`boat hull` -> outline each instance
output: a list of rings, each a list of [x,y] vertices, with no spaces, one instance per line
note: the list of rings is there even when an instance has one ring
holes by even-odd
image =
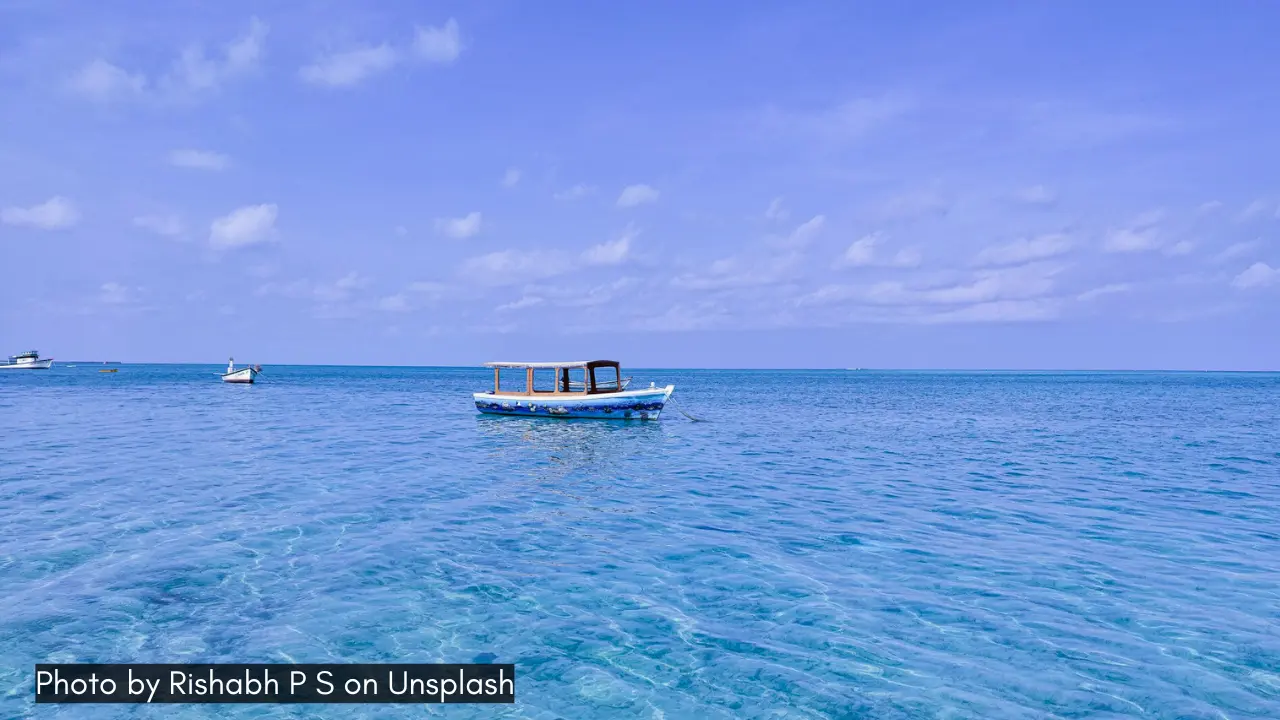
[[[229,373],[225,373],[221,376],[223,381],[227,383],[242,384],[252,384],[255,380],[258,373],[252,368],[246,368],[234,371]]]
[[[0,370],[29,369],[50,369],[53,362],[52,358],[27,362],[8,363],[0,364]]]
[[[674,389],[673,384],[660,388],[580,396],[553,396],[506,395],[491,393],[477,393],[473,395],[477,410],[484,414],[572,419],[657,420]]]

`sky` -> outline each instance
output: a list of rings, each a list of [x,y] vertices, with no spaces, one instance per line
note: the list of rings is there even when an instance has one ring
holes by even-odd
[[[277,364],[471,365],[491,360],[617,359],[632,367],[1280,370],[1280,4],[1259,0],[1212,3],[813,1],[726,3],[337,2],[0,0],[0,339],[2,355],[33,348],[58,359]]]

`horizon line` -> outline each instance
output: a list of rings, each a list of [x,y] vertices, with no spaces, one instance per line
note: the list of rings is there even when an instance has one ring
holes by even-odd
[[[666,370],[681,371],[704,370],[743,371],[786,371],[879,372],[1047,372],[1069,373],[1073,372],[1156,373],[1275,373],[1280,371],[1276,369],[1215,369],[1211,368],[1191,369],[1157,368],[1060,368],[1044,367],[972,368],[948,368],[944,367],[926,368],[862,367],[711,367],[643,366],[629,366],[639,370]],[[293,363],[276,363],[275,367],[393,368],[436,369],[464,369],[487,370],[482,363],[460,365],[446,364],[427,364],[423,365],[401,364],[317,363]],[[221,362],[174,362],[79,360],[60,361],[62,365],[74,364],[97,365],[101,364],[120,365],[162,365],[221,366]],[[262,364],[264,368],[270,365]]]

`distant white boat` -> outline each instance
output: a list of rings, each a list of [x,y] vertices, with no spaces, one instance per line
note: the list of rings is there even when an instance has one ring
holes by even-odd
[[[234,359],[230,358],[226,372],[221,375],[223,382],[245,384],[252,384],[261,370],[261,366],[247,366],[237,370],[234,365]]]
[[[27,351],[11,357],[6,361],[0,364],[0,369],[51,369],[53,358],[41,359],[37,351],[31,351]]]

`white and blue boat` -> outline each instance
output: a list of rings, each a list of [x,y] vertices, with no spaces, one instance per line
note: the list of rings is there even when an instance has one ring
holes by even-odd
[[[50,369],[53,362],[53,358],[40,358],[37,351],[31,350],[12,356],[6,361],[0,361],[0,369]]]
[[[247,366],[243,368],[237,369],[234,364],[234,360],[232,357],[229,361],[226,372],[221,374],[223,382],[241,384],[251,384],[255,382],[257,376],[261,371],[261,366]]]
[[[491,362],[484,365],[494,370],[494,390],[472,394],[478,411],[487,414],[569,418],[657,420],[674,390],[674,385],[659,387],[652,383],[648,389],[629,390],[630,378],[623,378],[619,362],[606,360],[564,362]],[[517,371],[516,389],[502,389],[502,370]]]

